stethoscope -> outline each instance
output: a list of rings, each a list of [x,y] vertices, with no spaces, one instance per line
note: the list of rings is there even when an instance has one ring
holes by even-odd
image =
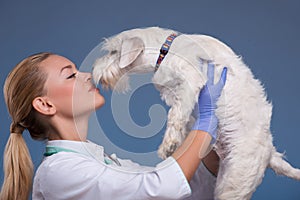
[[[109,155],[105,153],[104,154],[104,158],[107,157],[116,164],[116,165],[121,166],[121,163],[119,162],[117,157],[116,154],[112,153],[114,154]],[[108,163],[106,162],[110,162],[105,159],[105,163],[107,164],[111,164],[112,163]]]

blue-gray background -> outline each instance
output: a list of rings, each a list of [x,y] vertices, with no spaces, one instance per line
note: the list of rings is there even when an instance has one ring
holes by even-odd
[[[137,1],[87,1],[71,0],[60,1],[56,0],[46,1],[18,1],[0,0],[0,80],[2,88],[6,76],[15,64],[25,57],[36,52],[49,51],[64,55],[70,59],[79,66],[87,55],[102,39],[127,29],[138,27],[159,26],[173,29],[187,33],[199,33],[212,35],[222,40],[235,50],[251,68],[255,76],[261,80],[265,87],[269,99],[273,104],[272,132],[274,137],[274,143],[280,152],[286,151],[287,158],[292,165],[300,167],[300,159],[297,153],[300,149],[299,117],[300,109],[297,102],[300,102],[298,77],[300,72],[299,67],[300,25],[299,16],[300,3],[296,0],[276,1],[272,0],[260,1],[218,1],[214,0],[200,1]],[[255,193],[252,199],[300,199],[300,183],[285,177],[276,176],[273,171],[267,170],[264,180]],[[0,142],[1,167],[0,183],[3,182],[2,154],[9,134],[10,119],[7,113],[2,93],[0,104],[1,111]],[[25,137],[29,148],[36,168],[41,160],[44,144],[40,142],[32,141],[25,132]],[[118,141],[121,145],[136,148],[136,152],[143,152],[144,145],[133,144],[133,140],[124,139]],[[133,105],[131,109],[139,118],[145,117],[147,122],[148,117],[144,109],[134,109]],[[108,103],[103,109],[97,112],[97,116],[109,116],[110,108]],[[140,95],[140,100],[147,102],[159,97],[149,88],[154,97],[150,98]],[[113,120],[105,126],[117,130]],[[160,141],[154,141],[152,148],[156,148]],[[110,93],[106,91],[105,95],[108,102]]]

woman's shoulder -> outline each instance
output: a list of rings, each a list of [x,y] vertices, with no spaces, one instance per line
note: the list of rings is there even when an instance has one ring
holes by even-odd
[[[58,178],[64,178],[68,179],[75,174],[78,177],[82,176],[86,178],[93,177],[98,173],[105,168],[105,165],[96,160],[89,157],[85,155],[80,154],[71,152],[60,152],[45,158],[40,165],[37,170],[36,175],[50,180]]]
[[[96,160],[91,159],[87,156],[81,154],[70,152],[60,152],[45,158],[40,165],[37,170],[34,178],[33,189],[33,194],[43,194],[43,196],[52,197],[58,194],[74,193],[73,189],[86,187],[87,189],[92,185],[97,185],[96,182],[100,180],[101,172],[105,171],[105,166],[100,163]]]

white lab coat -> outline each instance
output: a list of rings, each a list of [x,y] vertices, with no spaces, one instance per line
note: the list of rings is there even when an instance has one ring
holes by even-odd
[[[215,182],[215,177],[210,174],[202,164],[200,166],[195,176],[191,182],[191,187],[188,183],[181,169],[175,160],[171,157],[158,164],[156,167],[149,167],[141,166],[128,160],[124,160],[117,158],[110,158],[105,155],[103,147],[90,142],[84,142],[61,140],[47,141],[47,146],[51,146],[69,149],[76,152],[60,152],[44,158],[37,171],[34,180],[32,198],[34,200],[39,200],[44,199],[48,200],[69,199],[92,200],[96,199],[103,200],[130,200],[157,199],[161,200],[166,199],[213,199],[212,195]],[[122,166],[117,166],[118,162]],[[191,195],[193,189],[193,194]]]

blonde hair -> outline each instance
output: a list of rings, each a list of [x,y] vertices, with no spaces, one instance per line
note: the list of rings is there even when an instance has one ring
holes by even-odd
[[[47,138],[47,128],[44,122],[37,117],[37,111],[32,107],[32,102],[36,97],[41,96],[46,93],[44,86],[47,76],[45,72],[41,70],[40,63],[51,55],[54,55],[51,53],[40,53],[28,57],[15,66],[6,79],[4,86],[4,96],[8,111],[12,119],[12,122],[10,128],[10,136],[6,145],[4,153],[4,181],[1,189],[0,200],[15,200],[28,199],[29,194],[32,186],[33,169],[33,165],[29,151],[22,135],[23,131],[27,129],[33,139],[43,140]]]

